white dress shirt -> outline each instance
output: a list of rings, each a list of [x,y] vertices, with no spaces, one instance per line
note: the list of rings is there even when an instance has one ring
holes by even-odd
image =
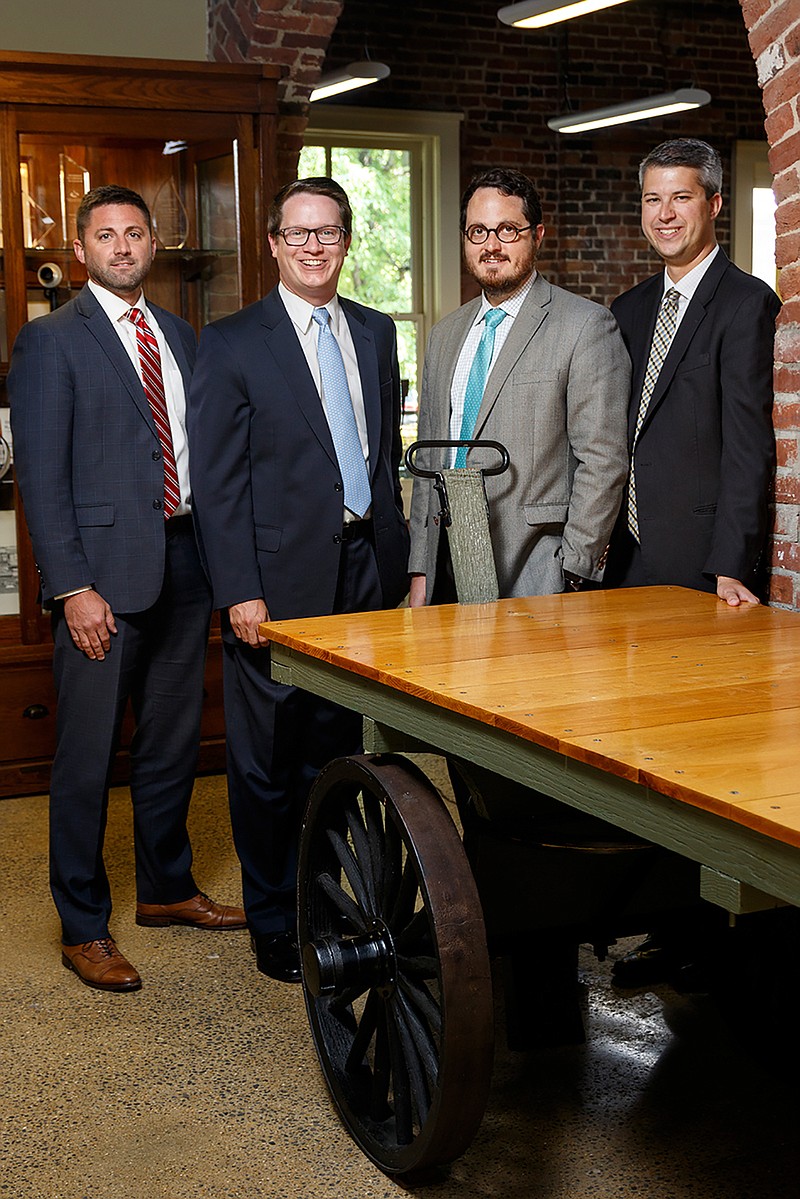
[[[182,502],[173,515],[187,515],[191,509],[189,478],[188,447],[186,433],[186,401],[182,375],[178,366],[152,311],[148,309],[142,292],[134,307],[140,308],[157,341],[161,360],[162,376]],[[128,303],[90,279],[88,285],[117,333],[140,379],[142,378],[136,335],[136,326],[126,317],[132,306]]]
[[[459,440],[460,436],[466,390],[470,372],[484,329],[485,314],[492,307],[483,293],[481,299],[481,306],[468,332],[457,361],[451,387],[451,401],[450,440]],[[524,301],[537,275],[536,270],[520,289],[497,306],[503,309],[507,315],[496,327],[491,361],[487,373],[487,381]],[[449,467],[454,464],[456,453],[454,449],[449,451]]]
[[[671,289],[679,291],[678,309],[675,327],[675,333],[684,316],[689,304],[701,282],[716,256],[719,250],[719,246],[715,246],[713,250],[698,264],[677,282],[673,282],[669,276],[667,268],[664,269],[664,294]]]
[[[328,416],[325,397],[323,392],[317,353],[317,341],[319,328],[312,318],[315,307],[325,307],[331,316],[329,326],[340,348],[344,364],[359,437],[366,464],[369,472],[369,444],[362,384],[352,336],[348,323],[336,296],[324,305],[314,305],[290,291],[283,283],[279,282],[278,291],[293,324],[311,372],[327,420]],[[351,519],[355,516],[345,508],[345,512]],[[371,517],[371,509],[365,514],[365,518]]]

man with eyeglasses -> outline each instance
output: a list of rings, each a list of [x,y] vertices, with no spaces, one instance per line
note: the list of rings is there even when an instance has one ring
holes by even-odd
[[[474,178],[461,200],[464,263],[483,293],[445,318],[432,331],[426,352],[419,411],[420,440],[496,440],[507,447],[511,465],[506,473],[486,477],[491,536],[501,597],[546,594],[579,589],[602,578],[605,553],[620,503],[627,470],[626,415],[630,373],[629,359],[614,319],[605,308],[552,285],[536,269],[536,254],[544,236],[540,199],[530,179],[515,170],[492,169]],[[450,602],[456,599],[447,542],[438,522],[439,498],[429,480],[416,478],[411,503],[411,604]],[[497,454],[475,448],[467,452],[429,451],[419,454],[419,464],[430,468],[495,465]]]
[[[300,981],[295,901],[297,840],[308,791],[321,766],[334,757],[361,750],[361,717],[271,678],[267,644],[258,629],[261,621],[395,607],[408,592],[408,537],[400,489],[400,387],[395,325],[389,317],[336,295],[338,280],[351,243],[352,213],[346,192],[331,178],[306,178],[279,190],[268,212],[268,240],[279,270],[279,284],[262,300],[204,329],[188,408],[194,509],[222,626],[229,796],[234,837],[242,868],[244,903],[259,970],[284,982]]]

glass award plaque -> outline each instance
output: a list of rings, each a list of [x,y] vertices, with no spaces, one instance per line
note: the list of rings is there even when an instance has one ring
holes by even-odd
[[[70,245],[77,234],[76,225],[77,211],[83,197],[90,189],[90,175],[87,169],[63,151],[59,156],[59,168],[62,229],[64,245]]]
[[[189,231],[189,215],[182,201],[172,178],[167,178],[159,187],[153,203],[152,213],[154,232],[158,242],[163,249],[181,249],[185,247]]]
[[[56,221],[27,192],[23,191],[23,223],[26,247],[37,249],[44,248],[49,239],[49,244],[53,246],[54,242],[52,235],[56,227]]]

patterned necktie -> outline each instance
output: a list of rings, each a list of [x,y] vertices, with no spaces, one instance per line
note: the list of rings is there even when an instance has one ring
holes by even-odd
[[[628,490],[627,515],[628,528],[637,541],[640,541],[638,518],[634,463],[634,453],[638,439],[659,374],[670,347],[675,331],[680,293],[676,288],[671,288],[664,294],[656,322],[637,417],[632,450]]]
[[[179,506],[181,498],[162,375],[161,362],[157,341],[140,308],[133,308],[125,315],[136,327],[136,336],[143,386],[153,417],[161,446],[164,472],[164,517],[169,518]]]
[[[359,436],[344,364],[340,348],[329,326],[330,314],[325,307],[313,309],[312,317],[319,328],[317,346],[321,380],[327,418],[344,486],[344,506],[359,517],[363,517],[371,502],[371,489],[363,450]]]
[[[483,332],[471,366],[465,393],[462,421],[459,440],[468,440],[472,438],[484,392],[494,347],[496,328],[508,314],[501,308],[489,308],[485,315]],[[467,447],[460,447],[457,452],[454,465],[458,468],[466,466]]]

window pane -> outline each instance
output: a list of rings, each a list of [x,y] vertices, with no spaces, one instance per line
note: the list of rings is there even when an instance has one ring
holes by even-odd
[[[333,148],[332,153],[332,174],[348,193],[354,214],[354,245],[345,262],[340,287],[341,293],[388,313],[411,312],[413,307],[411,233],[411,191],[410,158],[408,151],[383,148]]]
[[[327,174],[326,163],[326,152],[323,146],[304,146],[300,153],[298,169],[298,178],[304,178],[324,176]]]
[[[753,187],[752,192],[753,220],[752,249],[752,274],[763,280],[773,289],[777,289],[777,271],[775,257],[776,227],[775,217],[776,203],[772,188]]]

